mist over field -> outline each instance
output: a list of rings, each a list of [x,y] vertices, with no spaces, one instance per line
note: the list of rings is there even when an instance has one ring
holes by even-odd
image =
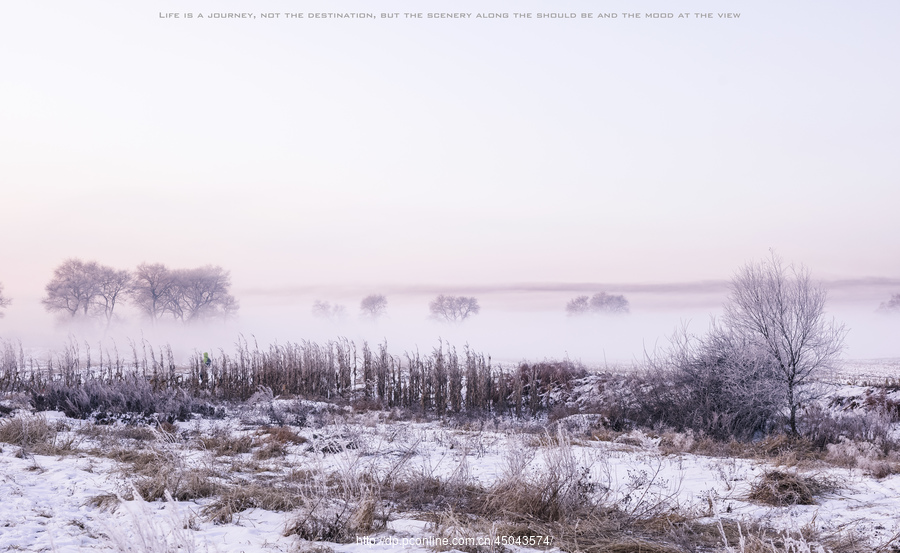
[[[122,305],[108,330],[100,320],[70,320],[45,312],[38,298],[18,298],[0,321],[0,338],[19,340],[27,351],[37,353],[59,351],[72,340],[90,344],[95,357],[102,344],[103,355],[118,353],[124,358],[131,358],[132,341],[140,351],[142,340],[153,346],[171,345],[180,364],[197,352],[232,354],[241,339],[264,350],[271,344],[308,340],[322,343],[342,337],[372,346],[386,341],[391,355],[402,356],[406,351],[428,353],[434,348],[449,345],[461,352],[467,346],[503,364],[550,359],[569,359],[593,367],[638,363],[649,353],[665,348],[674,331],[685,326],[691,334],[706,334],[713,318],[719,316],[728,290],[725,282],[688,285],[635,286],[625,295],[631,304],[629,314],[591,314],[572,316],[565,312],[566,302],[581,293],[577,288],[548,290],[538,286],[460,288],[460,292],[478,298],[481,311],[460,324],[441,323],[429,316],[428,304],[436,294],[430,289],[399,289],[387,295],[387,315],[373,321],[360,315],[360,299],[376,289],[317,288],[310,290],[235,290],[240,306],[237,316],[225,321],[218,319],[186,324],[166,319],[152,325],[128,304]],[[888,298],[892,283],[881,285],[831,285],[827,314],[848,328],[843,359],[900,358],[900,316],[877,311],[878,298]],[[346,308],[342,317],[324,318],[313,316],[313,302],[324,301]]]

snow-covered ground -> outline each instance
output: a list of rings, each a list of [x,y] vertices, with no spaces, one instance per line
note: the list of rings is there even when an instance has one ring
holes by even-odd
[[[248,489],[255,483],[266,483],[289,494],[298,475],[322,482],[322,490],[371,486],[401,474],[414,478],[463,483],[486,489],[518,469],[527,479],[572,464],[596,500],[627,513],[671,510],[713,522],[718,518],[760,524],[775,531],[797,532],[814,527],[827,534],[843,533],[873,548],[900,536],[900,473],[876,478],[869,464],[848,468],[822,460],[785,465],[784,459],[700,455],[688,452],[692,436],[683,434],[662,436],[639,431],[601,436],[592,433],[596,419],[589,415],[572,415],[551,426],[546,420],[526,421],[499,419],[456,421],[397,419],[396,413],[374,411],[360,412],[292,399],[230,407],[224,419],[197,418],[162,428],[104,425],[68,418],[60,412],[31,413],[20,399],[4,403],[19,408],[0,420],[0,426],[26,420],[52,429],[51,436],[28,446],[0,442],[0,551],[213,551],[223,553],[261,551],[310,551],[363,552],[388,550],[433,551],[437,525],[428,509],[403,509],[380,502],[374,516],[386,520],[386,526],[343,543],[312,544],[287,533],[299,516],[296,509],[234,508],[234,516],[216,520],[209,513],[224,490]],[[752,484],[768,471],[775,469],[810,475],[831,484],[831,490],[816,496],[816,505],[768,506],[749,499]],[[145,466],[156,466],[174,487],[199,474],[219,491],[206,497],[145,501],[135,492],[135,483],[152,478]],[[299,406],[315,415],[303,424],[287,425],[286,439],[276,439],[266,417],[273,408],[289,414]],[[857,363],[852,370],[888,376],[896,361]],[[297,504],[315,505],[316,493],[297,488]],[[164,462],[139,464],[126,451],[143,452]],[[834,394],[843,397],[863,396],[867,390],[849,385]],[[230,453],[222,443],[242,439],[253,445]],[[498,534],[487,532],[477,537],[494,541]],[[267,447],[274,448],[272,456],[260,454]],[[507,550],[527,549],[513,544]]]

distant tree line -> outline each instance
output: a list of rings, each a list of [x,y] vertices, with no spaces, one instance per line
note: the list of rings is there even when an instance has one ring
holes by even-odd
[[[86,262],[76,258],[70,258],[61,263],[54,271],[52,278],[45,288],[46,296],[41,300],[47,312],[58,312],[74,317],[82,316],[104,319],[108,325],[114,318],[116,306],[129,302],[153,323],[168,317],[184,323],[233,315],[238,309],[238,303],[230,291],[230,273],[219,266],[207,266],[191,269],[171,269],[162,264],[142,264],[132,271],[105,266],[94,261]]]
[[[473,297],[453,296],[440,294],[429,303],[430,318],[443,323],[460,324],[471,317],[479,313],[480,307],[477,299]],[[371,294],[362,299],[360,303],[360,318],[364,320],[376,321],[386,315],[388,303],[386,295],[380,294]],[[321,300],[315,300],[312,307],[312,314],[318,318],[336,321],[344,320],[347,315],[347,308],[343,305]]]
[[[345,319],[347,314],[347,310],[345,306],[340,304],[333,304],[327,301],[317,300],[313,304],[312,313],[316,318],[327,319],[337,321],[341,321]]]
[[[586,295],[577,296],[568,302],[566,306],[567,315],[574,316],[592,314],[624,314],[630,312],[629,301],[622,295],[609,294],[605,292],[595,293],[591,298]]]

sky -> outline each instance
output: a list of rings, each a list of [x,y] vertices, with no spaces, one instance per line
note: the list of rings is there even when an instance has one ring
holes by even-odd
[[[178,268],[217,264],[230,270],[246,331],[290,339],[308,327],[277,327],[286,318],[307,318],[314,298],[356,305],[365,293],[386,293],[398,310],[414,315],[434,293],[481,293],[483,331],[505,336],[510,355],[558,355],[574,349],[595,360],[605,347],[549,347],[574,333],[560,312],[568,297],[605,290],[627,294],[632,303],[631,340],[618,357],[634,356],[676,320],[705,320],[722,303],[724,284],[741,265],[775,252],[806,267],[829,285],[835,311],[867,330],[852,338],[856,356],[900,356],[896,320],[868,317],[881,301],[900,291],[899,219],[896,215],[900,169],[900,37],[896,34],[897,2],[729,1],[295,1],[15,2],[6,3],[0,25],[0,177],[4,209],[0,218],[0,282],[13,302],[0,322],[0,337],[46,326],[48,335],[61,332],[39,304],[54,267],[73,256],[123,268],[156,261]],[[515,342],[488,313],[522,320],[554,312],[553,323],[530,322],[528,334],[545,337]],[[310,18],[322,12],[373,13],[376,19]],[[200,18],[199,14],[250,13],[242,19]],[[471,18],[428,18],[429,13],[469,13]],[[475,18],[478,13],[506,13],[507,18]],[[441,331],[427,326],[423,342]]]

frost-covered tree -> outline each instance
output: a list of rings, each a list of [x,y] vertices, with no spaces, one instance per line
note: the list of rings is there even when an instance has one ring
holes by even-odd
[[[605,292],[600,292],[591,297],[590,302],[590,307],[591,311],[597,313],[620,314],[629,312],[629,302],[624,296],[620,295],[608,294]]]
[[[165,313],[170,311],[170,304],[177,295],[173,293],[174,281],[174,274],[164,265],[159,263],[153,264],[143,263],[136,268],[134,272],[131,291],[131,301],[154,323],[160,319]]]
[[[42,301],[47,311],[65,313],[73,317],[80,315],[102,317],[109,323],[112,319],[116,305],[120,303],[130,289],[131,275],[127,270],[118,270],[93,261],[85,262],[76,258],[70,258],[61,263],[54,271],[53,279],[45,286],[46,296]]]
[[[360,304],[360,312],[362,317],[365,318],[375,320],[385,315],[387,311],[387,298],[381,294],[374,294],[364,297]]]
[[[773,252],[769,259],[750,263],[741,268],[732,279],[728,299],[724,307],[723,323],[730,331],[769,356],[784,394],[791,433],[797,435],[797,413],[811,397],[810,386],[818,375],[835,361],[842,350],[846,329],[825,316],[826,290],[813,281],[806,267],[785,266],[780,258]]]
[[[441,294],[429,303],[429,309],[432,318],[444,322],[459,324],[474,315],[479,313],[480,309],[477,299],[473,297],[455,296],[450,296]]]
[[[53,278],[45,287],[46,295],[41,301],[48,312],[61,312],[66,313],[73,317],[80,314],[84,316],[88,315],[98,291],[96,276],[100,266],[95,262],[85,262],[76,258],[70,258],[61,263],[54,271]]]
[[[198,268],[178,270],[174,272],[174,290],[177,291],[172,300],[177,304],[181,320],[189,322],[216,317],[227,317],[235,313],[238,308],[235,298],[230,294],[229,289],[231,285],[229,272],[218,266],[211,265]]]
[[[589,298],[587,295],[581,295],[574,298],[567,303],[566,308],[567,315],[573,316],[591,314],[621,314],[628,313],[630,309],[628,300],[624,296],[620,295],[609,294],[605,292],[600,292]]]
[[[128,270],[119,270],[106,266],[97,266],[94,276],[96,289],[96,294],[94,300],[94,311],[106,319],[107,325],[111,323],[116,305],[121,302],[130,290],[132,276]]]
[[[137,266],[134,274],[131,299],[151,321],[156,322],[166,315],[183,322],[192,322],[210,318],[232,316],[238,309],[238,302],[230,292],[230,273],[219,266],[208,266],[192,269],[170,269],[162,264],[145,264]]]
[[[590,303],[589,305],[590,298],[586,295],[581,295],[574,298],[567,303],[566,308],[567,314],[571,316],[582,315],[589,313],[590,309]]]

